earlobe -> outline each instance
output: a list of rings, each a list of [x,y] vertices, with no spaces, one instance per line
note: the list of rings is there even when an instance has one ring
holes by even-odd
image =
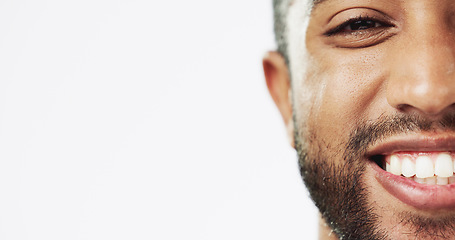
[[[282,55],[277,52],[268,52],[263,59],[263,66],[266,82],[269,92],[273,99],[281,114],[285,124],[290,143],[294,148],[294,127],[292,115],[292,109],[291,90],[290,79],[288,69],[285,60]]]

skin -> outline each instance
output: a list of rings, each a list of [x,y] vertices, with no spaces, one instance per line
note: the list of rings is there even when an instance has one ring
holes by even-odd
[[[288,30],[287,35],[288,45],[289,67],[278,52],[269,52],[263,59],[264,72],[268,89],[280,112],[286,125],[291,145],[295,147],[296,136],[310,153],[322,150],[330,157],[319,161],[325,161],[341,166],[343,159],[339,156],[349,139],[351,132],[365,122],[374,121],[385,116],[393,116],[398,114],[418,116],[428,121],[438,121],[445,115],[455,113],[455,2],[451,0],[430,1],[426,0],[327,0],[317,5],[309,12],[309,3],[305,0],[295,0],[289,7],[287,22]],[[410,235],[414,230],[412,224],[402,224],[403,218],[401,213],[409,212],[423,219],[438,220],[449,217],[455,217],[455,209],[416,209],[398,200],[384,189],[375,178],[372,170],[368,167],[363,173],[363,182],[370,193],[367,200],[379,218],[380,229],[386,229],[389,239],[415,239],[417,235]],[[338,32],[327,35],[331,30],[349,20],[360,16],[369,18],[378,23],[364,30],[352,30],[347,26]],[[320,239],[338,239],[324,219],[320,218]],[[454,134],[448,130],[434,130],[435,134]],[[313,144],[309,140],[311,134],[317,137],[314,141],[321,144]],[[417,239],[438,239],[438,237],[421,236]],[[424,134],[419,131],[413,134]]]

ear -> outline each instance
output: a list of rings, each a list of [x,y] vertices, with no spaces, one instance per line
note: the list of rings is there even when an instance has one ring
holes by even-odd
[[[263,67],[266,81],[269,92],[280,112],[285,123],[289,140],[292,147],[294,147],[294,125],[292,115],[292,109],[291,90],[290,79],[288,69],[285,61],[282,55],[277,52],[268,52],[263,59]]]

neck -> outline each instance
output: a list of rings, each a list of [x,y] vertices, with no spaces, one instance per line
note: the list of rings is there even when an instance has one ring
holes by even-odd
[[[319,240],[339,240],[336,235],[328,225],[322,217],[320,217],[319,220]]]

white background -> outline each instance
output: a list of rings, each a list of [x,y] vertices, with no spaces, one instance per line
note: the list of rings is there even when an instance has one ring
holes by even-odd
[[[281,119],[267,92],[262,74],[261,57],[267,50],[274,49],[271,0],[232,0],[228,1],[194,0],[157,1],[153,0],[85,0],[70,1],[52,0],[1,0],[0,5],[0,239],[59,239],[230,239],[316,239],[317,214],[299,176],[295,152],[289,147]]]

